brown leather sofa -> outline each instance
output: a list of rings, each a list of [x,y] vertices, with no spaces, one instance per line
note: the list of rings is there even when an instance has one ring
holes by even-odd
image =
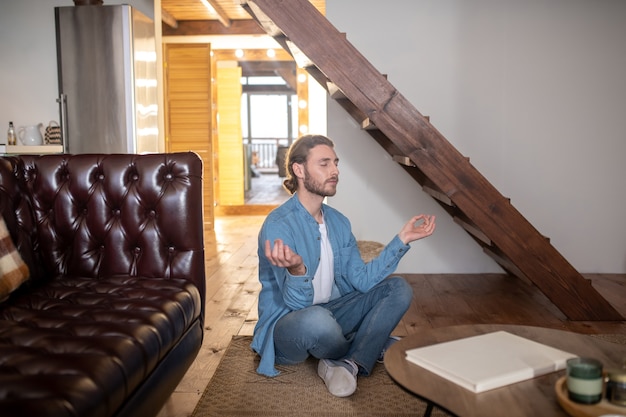
[[[175,388],[199,351],[203,336],[205,284],[202,205],[202,161],[193,153],[138,155],[82,155],[0,156],[0,210],[14,244],[30,272],[30,278],[0,303],[0,416],[63,416],[86,417],[124,416],[143,417],[156,415]]]

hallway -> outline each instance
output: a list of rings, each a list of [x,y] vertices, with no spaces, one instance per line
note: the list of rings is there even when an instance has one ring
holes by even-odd
[[[263,173],[258,177],[251,177],[251,186],[249,190],[245,192],[245,205],[278,205],[287,200],[290,196],[288,192],[283,188],[282,183],[285,178],[279,177],[277,173],[267,172],[269,173]]]

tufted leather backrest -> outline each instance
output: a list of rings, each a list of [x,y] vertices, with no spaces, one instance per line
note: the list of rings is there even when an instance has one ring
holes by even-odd
[[[166,154],[101,154],[32,156],[28,155],[5,157],[0,159],[0,196],[3,215],[13,214],[16,220],[6,220],[19,251],[31,269],[34,280],[60,276],[78,276],[96,279],[118,275],[175,278],[184,278],[193,280],[204,297],[204,264],[202,202],[202,161],[196,154],[191,152]]]

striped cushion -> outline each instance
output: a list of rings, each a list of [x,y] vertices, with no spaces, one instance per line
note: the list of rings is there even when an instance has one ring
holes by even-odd
[[[6,226],[4,219],[0,216],[0,302],[5,300],[9,295],[13,291],[29,278],[29,271],[28,267],[23,261],[19,253],[16,249]]]

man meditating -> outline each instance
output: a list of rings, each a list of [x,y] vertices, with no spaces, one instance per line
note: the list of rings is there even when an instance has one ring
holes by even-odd
[[[259,277],[262,287],[259,296],[259,319],[254,331],[252,347],[261,357],[257,372],[270,377],[280,374],[274,366],[295,364],[305,360],[311,355],[319,360],[317,373],[324,381],[330,393],[339,397],[351,396],[357,388],[357,375],[369,375],[379,357],[393,340],[390,335],[409,307],[412,297],[412,289],[402,277],[389,277],[410,248],[409,243],[431,235],[435,229],[435,216],[419,215],[412,217],[376,258],[367,264],[362,259],[348,218],[323,202],[325,197],[335,195],[339,177],[338,160],[332,140],[322,135],[305,135],[294,142],[288,152],[284,186],[293,196],[268,215],[259,233]]]

